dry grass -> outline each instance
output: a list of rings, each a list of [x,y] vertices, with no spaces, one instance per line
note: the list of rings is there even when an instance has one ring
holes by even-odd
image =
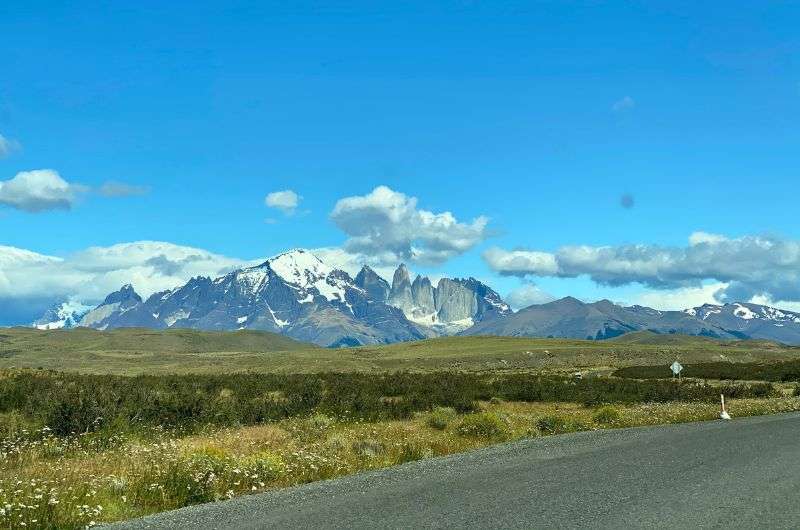
[[[683,363],[722,361],[741,362],[758,362],[800,359],[800,348],[780,345],[766,341],[720,341],[707,338],[637,332],[607,341],[511,337],[447,337],[399,344],[342,349],[319,348],[270,333],[250,331],[228,332],[206,332],[194,330],[164,330],[122,329],[103,332],[87,329],[43,331],[24,328],[0,330],[0,368],[40,368],[87,373],[124,374],[227,373],[244,371],[298,373],[341,371],[378,372],[404,370],[430,371],[448,369],[476,371],[499,370],[567,371],[586,370],[610,372],[619,367],[635,365],[668,365],[678,357]]]
[[[461,430],[467,416],[457,414],[443,429],[429,426],[430,413],[420,413],[410,420],[375,422],[340,422],[320,415],[286,420],[272,424],[210,431],[184,437],[156,429],[136,436],[101,438],[91,435],[65,439],[33,433],[4,441],[0,453],[0,528],[81,528],[103,522],[125,519],[200,502],[205,502],[384,467],[437,455],[444,455],[482,447],[503,439],[515,439],[560,432],[716,419],[719,415],[717,405],[697,403],[644,404],[614,407],[618,419],[596,421],[598,409],[571,403],[523,403],[494,401],[481,404],[483,418],[502,426],[502,437]],[[800,410],[800,397],[783,398],[731,400],[729,409],[733,417]]]

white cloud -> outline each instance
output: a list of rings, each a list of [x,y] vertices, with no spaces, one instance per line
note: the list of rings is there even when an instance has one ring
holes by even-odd
[[[671,290],[657,290],[647,291],[634,298],[633,303],[665,311],[670,310],[681,310],[700,306],[707,303],[712,304],[718,303],[716,297],[719,292],[727,288],[728,284],[719,282],[717,282],[697,287],[690,287]]]
[[[528,275],[547,276],[552,276],[558,273],[558,265],[555,255],[544,252],[520,250],[507,251],[497,247],[494,247],[487,250],[483,256],[485,260],[493,270],[497,271],[504,275],[510,275],[524,276]]]
[[[714,244],[721,243],[727,241],[726,237],[721,235],[709,233],[701,231],[698,231],[691,234],[689,238],[689,242],[691,246],[695,246],[705,244]]]
[[[352,254],[369,256],[381,263],[394,263],[406,261],[429,265],[438,265],[469,250],[488,237],[488,218],[481,216],[469,223],[459,222],[451,212],[435,213],[417,208],[417,199],[395,191],[385,186],[379,186],[367,195],[339,199],[330,217],[349,237],[345,244],[345,249]]]
[[[108,181],[101,185],[101,187],[97,190],[100,195],[107,197],[121,197],[143,195],[149,193],[150,188],[146,186],[132,185],[114,181]]]
[[[55,170],[43,169],[37,170],[20,172],[12,179],[5,181],[0,181],[0,205],[4,205],[31,213],[60,209],[68,210],[73,206],[79,194],[84,193],[89,190],[84,186],[68,183]]]
[[[543,304],[555,300],[554,296],[542,290],[537,285],[526,283],[506,294],[505,301],[515,310],[522,309],[535,304]]]
[[[385,263],[373,257],[359,254],[353,254],[339,247],[323,247],[321,248],[311,249],[311,252],[332,268],[342,270],[355,277],[364,265],[367,265],[382,277],[391,283],[391,280],[398,263]]]
[[[92,247],[62,258],[44,255],[12,247],[0,246],[0,321],[25,322],[38,317],[50,304],[67,299],[74,299],[89,303],[97,303],[109,293],[128,283],[133,284],[137,292],[144,297],[159,291],[173,288],[184,283],[193,276],[218,276],[238,267],[259,263],[221,256],[201,249],[153,241],[140,241],[104,247]]]
[[[302,197],[292,190],[283,190],[270,193],[265,197],[265,204],[269,207],[278,209],[282,211],[287,215],[292,215],[297,208]]]
[[[688,247],[664,247],[646,244],[596,247],[590,246],[565,246],[553,253],[530,251],[508,251],[496,248],[486,252],[484,258],[491,268],[500,274],[524,277],[529,276],[546,276],[570,278],[586,275],[599,284],[617,286],[636,283],[659,289],[672,289],[702,286],[705,280],[728,284],[717,293],[717,299],[724,301],[745,301],[759,295],[782,301],[800,301],[800,242],[767,236],[746,236],[732,239],[699,232],[691,235]]]
[[[20,149],[20,145],[17,141],[9,139],[0,134],[0,158],[4,158],[10,155],[11,153]]]
[[[627,95],[615,102],[612,106],[612,111],[619,112],[627,110],[634,108],[636,104],[635,100],[631,97]]]

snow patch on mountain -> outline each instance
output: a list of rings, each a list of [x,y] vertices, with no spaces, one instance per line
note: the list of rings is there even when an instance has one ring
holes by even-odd
[[[76,327],[80,321],[93,307],[74,300],[69,300],[53,306],[39,319],[32,323],[33,327],[44,330],[59,329],[68,329]]]

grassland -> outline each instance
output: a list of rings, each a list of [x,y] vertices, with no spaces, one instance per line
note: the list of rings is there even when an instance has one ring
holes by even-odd
[[[16,370],[0,374],[0,528],[81,528],[169,509],[338,476],[476,448],[503,441],[584,430],[710,419],[716,416],[719,387],[697,382],[649,381],[600,378],[580,379],[529,374],[411,373],[379,374],[257,374],[124,377]],[[800,400],[767,384],[729,384],[725,389],[734,415],[759,414],[800,409]]]
[[[717,362],[758,362],[800,359],[800,348],[784,346],[766,341],[717,341],[705,338],[655,334],[646,332],[629,334],[609,341],[597,341],[504,337],[448,337],[408,343],[331,350],[301,343],[270,333],[247,331],[222,333],[187,330],[156,331],[137,329],[125,329],[103,332],[88,329],[45,331],[16,328],[0,330],[0,368],[40,368],[87,373],[136,374],[261,372],[290,373],[307,373],[341,371],[381,372],[403,370],[435,371],[440,370],[493,371],[541,370],[556,371],[581,370],[609,371],[624,366],[669,364],[677,358],[684,363]]]
[[[697,337],[635,333],[607,341],[486,337],[454,337],[391,345],[332,350],[301,343],[276,334],[248,331],[221,333],[184,330],[45,331],[18,329],[0,329],[0,528],[81,528],[169,509],[472,449],[502,441],[574,431],[712,419],[718,416],[718,394],[725,393],[733,416],[800,410],[796,386],[783,376],[800,362],[800,349],[763,341],[726,342]],[[683,382],[656,380],[676,357],[689,367],[714,366],[705,377],[735,372],[742,379],[771,379],[779,384],[689,380]],[[570,373],[579,370],[590,376],[577,380]],[[625,377],[607,377],[621,368]]]

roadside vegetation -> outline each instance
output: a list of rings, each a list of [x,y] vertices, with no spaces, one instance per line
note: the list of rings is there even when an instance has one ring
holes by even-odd
[[[784,382],[800,382],[800,360],[769,363],[742,363],[720,362],[692,364],[686,365],[681,375],[684,377],[719,380],[738,380]],[[619,369],[614,372],[615,376],[624,378],[645,379],[666,379],[671,378],[672,374],[668,367],[660,366],[632,366]]]
[[[154,376],[95,376],[31,370],[0,372],[0,528],[80,528],[190,505],[463,451],[503,441],[585,430],[710,419],[717,415],[720,386],[698,382],[648,381],[607,378],[573,378],[530,374],[477,374],[449,372],[418,374],[261,374]],[[779,390],[767,383],[733,383],[722,386],[735,416],[799,409],[800,399],[780,396]]]

